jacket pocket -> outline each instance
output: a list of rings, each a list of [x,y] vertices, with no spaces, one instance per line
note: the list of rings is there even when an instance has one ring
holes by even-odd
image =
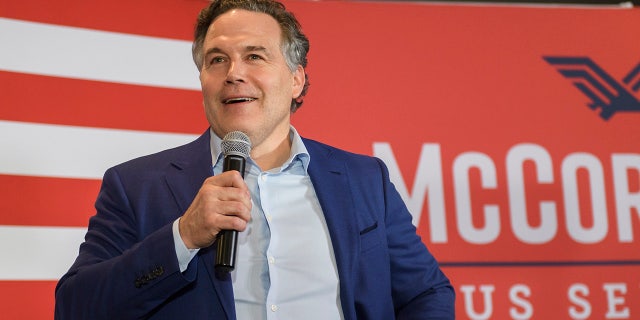
[[[381,242],[380,235],[380,227],[379,229],[377,220],[375,223],[365,228],[360,231],[360,236],[361,252],[364,253],[369,251],[379,246]]]

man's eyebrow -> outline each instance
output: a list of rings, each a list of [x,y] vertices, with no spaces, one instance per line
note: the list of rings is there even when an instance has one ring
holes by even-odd
[[[266,52],[268,50],[263,46],[247,46],[245,50],[245,51],[249,52],[260,51]]]
[[[258,45],[254,46],[255,45],[250,45],[245,47],[244,51],[247,52],[254,52],[259,51],[267,53],[268,51],[266,47]],[[214,47],[209,49],[205,52],[205,56],[215,53],[224,53],[224,52],[221,48],[217,47]]]
[[[223,51],[219,48],[218,47],[214,47],[209,49],[205,52],[205,56],[206,56],[213,53],[222,53]]]

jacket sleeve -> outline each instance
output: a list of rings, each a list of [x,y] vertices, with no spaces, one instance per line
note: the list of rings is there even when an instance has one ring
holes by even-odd
[[[75,262],[67,273],[61,278],[56,287],[55,319],[135,319],[142,318],[161,304],[173,294],[194,280],[197,257],[192,260],[185,274],[180,272],[174,248],[171,223],[177,217],[167,217],[151,224],[164,224],[147,233],[139,226],[150,224],[149,221],[138,221],[144,214],[135,213],[117,170],[113,168],[106,171],[96,205],[97,214],[90,219],[88,231]]]
[[[388,171],[385,165],[380,159],[376,159],[381,167],[385,201],[386,213],[385,222],[390,261],[392,292],[397,319],[455,319],[455,294],[449,280],[441,270],[436,260],[428,250],[421,239],[416,233],[416,229],[411,222],[411,215],[396,189],[390,181]]]

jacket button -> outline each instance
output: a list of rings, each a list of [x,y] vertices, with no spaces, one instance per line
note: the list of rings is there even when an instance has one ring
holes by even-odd
[[[164,270],[162,266],[158,267],[153,270],[153,273],[156,277],[162,275],[164,272]]]

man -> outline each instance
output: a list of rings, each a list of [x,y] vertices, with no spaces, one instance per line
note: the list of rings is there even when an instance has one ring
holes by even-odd
[[[206,115],[211,127],[198,139],[187,145],[130,161],[107,170],[96,204],[97,213],[90,221],[87,235],[76,261],[56,287],[56,319],[454,319],[454,292],[448,280],[417,235],[409,213],[390,181],[385,165],[376,158],[348,153],[317,142],[301,138],[290,124],[290,116],[300,105],[308,84],[305,71],[308,42],[295,19],[281,4],[268,0],[219,0],[212,3],[199,17],[193,49],[194,59],[199,69]],[[221,137],[232,131],[244,131],[253,143],[244,179],[237,171],[222,172]],[[230,273],[215,271],[216,239],[220,230],[239,230],[238,260],[236,268]]]

